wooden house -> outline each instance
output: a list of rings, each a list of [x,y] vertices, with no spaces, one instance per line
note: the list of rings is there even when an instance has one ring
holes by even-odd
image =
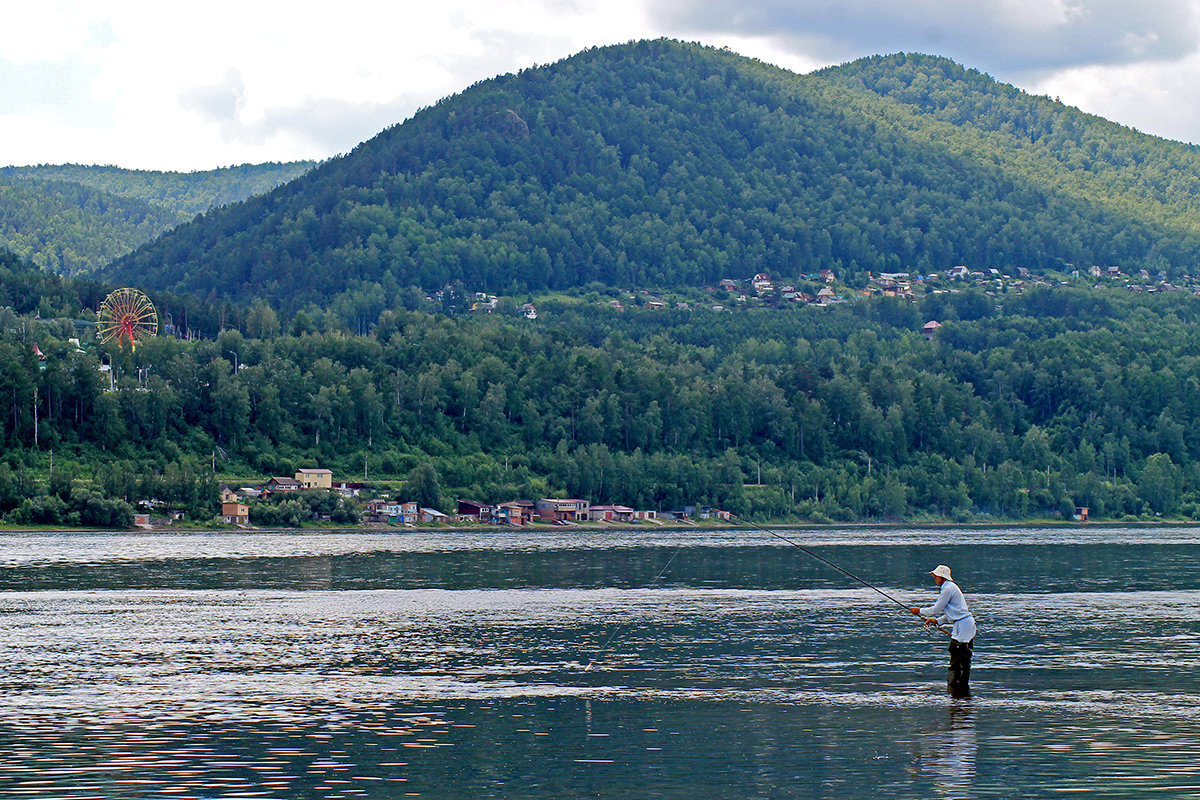
[[[223,523],[227,524],[244,525],[249,523],[249,509],[247,505],[236,500],[231,502],[222,502],[221,519]]]
[[[526,500],[514,500],[496,505],[492,512],[492,520],[493,524],[525,525],[533,521],[535,514],[535,504]]]

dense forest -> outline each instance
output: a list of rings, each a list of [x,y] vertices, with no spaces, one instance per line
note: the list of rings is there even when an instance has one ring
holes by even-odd
[[[0,168],[0,244],[47,271],[68,274],[89,273],[206,210],[260,194],[307,171],[314,165],[310,162],[246,165],[192,173],[151,172],[98,166],[54,165]]]
[[[436,306],[385,308],[369,321],[369,334],[357,335],[358,320],[337,315],[284,317],[262,302],[233,315],[216,337],[192,341],[162,336],[132,350],[69,343],[79,326],[70,317],[92,301],[95,284],[29,273],[11,257],[0,281],[64,316],[35,320],[9,309],[0,313],[0,513],[19,521],[94,519],[149,495],[211,513],[216,478],[263,479],[305,466],[328,466],[340,480],[388,479],[422,489],[448,508],[455,496],[494,501],[560,495],[666,510],[684,504],[710,504],[761,519],[852,520],[984,520],[1069,517],[1077,505],[1090,507],[1093,518],[1200,517],[1200,442],[1184,434],[1200,424],[1200,299],[1184,292],[1148,294],[1093,287],[1039,287],[992,296],[976,290],[928,295],[918,303],[898,298],[861,298],[841,306],[743,309],[738,311],[615,309],[569,296],[541,302],[537,319],[523,317],[512,300],[488,316],[447,315]],[[928,317],[944,322],[932,341],[920,332]]]
[[[589,50],[559,63],[481,82],[266,195],[214,210],[114,264],[110,279],[240,302],[264,299],[286,314],[313,302],[415,285],[430,290],[459,279],[470,289],[510,294],[599,283],[614,286],[699,285],[766,272],[794,275],[829,267],[858,287],[871,271],[930,272],[955,266],[1042,269],[1114,264],[1180,276],[1200,260],[1200,234],[1194,223],[1200,152],[1195,147],[1158,140],[1003,84],[940,58],[902,55],[864,60],[803,77],[724,51],[669,40]]]

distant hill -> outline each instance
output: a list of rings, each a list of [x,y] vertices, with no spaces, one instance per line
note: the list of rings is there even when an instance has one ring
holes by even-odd
[[[245,199],[268,190],[309,170],[314,162],[238,166],[201,172],[181,173],[130,170],[114,167],[59,165],[0,168],[0,244],[42,268],[53,272],[88,273],[209,208]]]
[[[375,301],[406,285],[434,288],[459,279],[472,289],[511,292],[589,284],[655,286],[694,285],[761,272],[792,276],[829,267],[853,285],[864,285],[868,271],[929,272],[960,264],[1005,269],[1110,264],[1180,273],[1200,261],[1197,207],[1200,149],[1151,137],[1006,85],[940,57],[903,55],[869,58],[802,77],[723,50],[663,40],[588,50],[558,63],[481,82],[266,195],[215,209],[115,262],[105,276],[154,288],[244,301],[257,296],[290,310],[312,303]]]

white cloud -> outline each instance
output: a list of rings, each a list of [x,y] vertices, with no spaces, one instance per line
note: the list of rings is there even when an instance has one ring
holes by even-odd
[[[988,71],[1012,72],[1107,63],[1128,63],[1150,58],[1178,58],[1197,50],[1197,11],[1194,0],[1142,0],[1136,4],[1114,0],[977,0],[973,2],[949,2],[942,0],[653,0],[646,1],[653,22],[701,33],[739,32],[744,35],[769,36],[781,42],[793,41],[819,57],[840,60],[903,50],[927,52],[948,56]]]
[[[1058,98],[1063,102],[1118,123],[1166,138],[1200,143],[1200,57],[1194,56],[1180,62],[1152,63],[1120,67],[1094,66],[1065,70],[1046,77],[1031,84],[1028,88],[1032,92]]]
[[[697,39],[800,72],[865,55],[904,49],[938,53],[1139,128],[1177,138],[1200,140],[1200,123],[1190,112],[1198,74],[1195,0],[1144,0],[1136,6],[1119,0],[981,0],[975,4],[922,0],[448,0],[432,3],[345,0],[333,5],[252,0],[212,0],[202,5],[143,0],[44,0],[5,8],[0,47],[0,164],[74,161],[181,170],[252,161],[321,158],[343,152],[422,107],[494,75],[560,59],[587,47],[657,36]]]
[[[69,0],[41,0],[35,3],[6,2],[3,8],[3,23],[0,27],[0,53],[6,61],[17,64],[65,59],[90,49],[103,39],[103,27],[100,16],[87,5],[80,6]]]
[[[563,58],[589,45],[613,43],[648,35],[634,0],[529,0],[383,4],[370,0],[346,0],[334,5],[283,4],[258,0],[212,0],[204,5],[118,0],[100,4],[62,1],[25,8],[0,27],[0,128],[7,132],[0,146],[0,164],[98,160],[142,167],[191,169],[247,161],[318,158],[345,151],[418,109],[493,75]],[[74,98],[72,108],[49,114],[23,89],[35,78],[45,90]],[[94,105],[87,116],[73,112],[74,105]],[[96,106],[106,110],[107,122],[96,120]]]

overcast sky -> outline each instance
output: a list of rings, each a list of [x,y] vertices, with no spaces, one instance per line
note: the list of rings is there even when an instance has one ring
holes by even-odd
[[[132,168],[190,170],[244,163],[324,158],[341,153],[435,101],[497,74],[558,60],[587,47],[665,36],[721,46],[800,72],[877,53],[920,52],[944,55],[1022,88],[1159,136],[1200,144],[1200,0],[630,0],[342,0],[330,3],[211,0],[197,4],[140,0],[0,0],[0,165],[50,163],[113,164]]]

